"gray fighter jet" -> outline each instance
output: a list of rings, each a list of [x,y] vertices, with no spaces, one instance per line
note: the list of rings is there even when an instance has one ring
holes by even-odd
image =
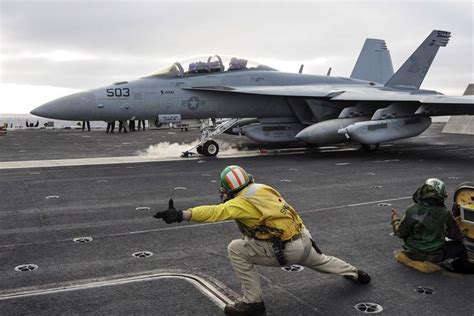
[[[446,46],[450,37],[450,32],[434,30],[399,69],[394,74],[389,52],[383,40],[367,38],[350,78],[337,77],[303,74],[301,66],[299,73],[284,73],[264,65],[252,63],[244,59],[234,58],[227,60],[216,55],[207,58],[174,64],[149,76],[128,82],[118,82],[109,86],[78,93],[49,102],[33,110],[31,114],[50,118],[68,120],[99,120],[106,121],[140,119],[155,119],[162,123],[174,123],[186,119],[201,119],[205,121],[218,118],[232,118],[220,124],[202,124],[200,144],[195,148],[200,155],[215,156],[220,146],[212,139],[228,129],[260,142],[289,142],[298,141],[318,146],[353,141],[361,144],[364,150],[375,151],[380,143],[418,135],[431,125],[431,116],[474,114],[474,96],[446,96],[436,91],[419,88],[440,47]]]

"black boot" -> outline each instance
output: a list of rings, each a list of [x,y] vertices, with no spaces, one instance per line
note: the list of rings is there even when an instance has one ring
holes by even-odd
[[[265,306],[263,302],[253,303],[238,302],[238,303],[230,305],[226,305],[224,311],[226,315],[264,315],[265,313]]]
[[[353,279],[352,277],[346,276],[344,277],[358,283],[362,284],[366,284],[370,283],[371,279],[371,277],[365,272],[361,270],[357,270],[358,277],[356,278],[358,279]]]
[[[365,272],[361,270],[358,270],[357,273],[358,273],[358,277],[357,281],[362,284],[366,284],[370,283],[371,279],[371,278],[368,273]]]

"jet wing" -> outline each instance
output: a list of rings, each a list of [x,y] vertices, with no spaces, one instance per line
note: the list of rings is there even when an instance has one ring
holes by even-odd
[[[383,90],[377,87],[357,86],[353,85],[349,86],[331,85],[292,85],[290,86],[238,86],[234,87],[224,86],[208,86],[182,87],[182,89],[200,91],[212,91],[230,93],[290,97],[315,98],[321,98],[330,101],[351,101],[355,103],[362,102],[381,102],[380,107],[385,107],[387,103],[417,103],[423,106],[422,110],[433,115],[466,114],[474,114],[474,95],[452,96],[425,94],[419,93],[417,94],[403,91]]]
[[[371,101],[406,102],[413,102],[437,104],[474,104],[474,96],[453,96],[418,94],[413,94],[402,92],[376,90],[370,91],[364,90],[366,91],[347,91],[331,98],[331,100],[348,101]]]
[[[422,114],[434,116],[443,115],[465,115],[474,114],[474,96],[470,95],[460,96],[454,96],[418,94],[412,94],[404,92],[376,90],[372,91],[348,91],[340,94],[330,99],[332,101],[341,101],[364,102],[372,101],[373,102],[393,103],[402,104],[407,103],[420,105],[414,114]]]
[[[206,91],[213,91],[231,93],[236,93],[258,95],[275,96],[298,97],[330,98],[335,96],[344,92],[345,91],[326,85],[294,85],[290,86],[239,86],[235,87],[223,86],[206,86],[184,87],[180,87],[185,90]]]

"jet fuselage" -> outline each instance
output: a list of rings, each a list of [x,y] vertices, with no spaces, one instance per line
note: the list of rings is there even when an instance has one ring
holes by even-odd
[[[181,89],[184,87],[207,86],[249,86],[256,87],[260,86],[319,85],[323,88],[327,85],[332,87],[341,86],[342,91],[344,86],[364,86],[370,88],[377,87],[365,81],[346,78],[277,72],[279,71],[249,71],[229,72],[170,79],[165,78],[147,77],[128,82],[121,82],[107,86],[78,93],[49,102],[33,110],[32,114],[56,119],[69,120],[109,121],[135,119],[151,119],[163,114],[180,114],[183,119],[215,118],[228,117],[290,117],[295,115],[284,96],[266,96],[262,95],[222,93],[210,91],[198,91]]]

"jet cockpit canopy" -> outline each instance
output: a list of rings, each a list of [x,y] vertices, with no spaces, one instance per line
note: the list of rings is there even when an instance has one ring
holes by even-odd
[[[149,76],[151,77],[178,78],[201,75],[215,73],[220,73],[234,71],[249,71],[253,70],[270,71],[277,71],[277,70],[262,64],[241,58],[225,56],[221,57],[217,55],[213,55],[209,56],[199,56],[186,59],[181,62],[176,62],[170,66],[161,69]]]

